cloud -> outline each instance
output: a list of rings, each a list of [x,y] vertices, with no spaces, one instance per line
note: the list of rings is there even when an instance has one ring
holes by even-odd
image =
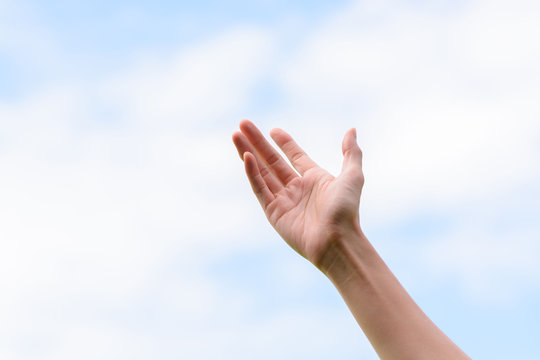
[[[66,53],[48,27],[40,21],[40,16],[29,2],[20,1],[4,0],[0,2],[0,59],[9,65],[8,69],[15,73],[17,88],[30,83],[32,87],[46,80],[51,81],[52,74],[59,75],[59,69],[71,66],[66,59]],[[14,74],[9,73],[6,77],[8,81]],[[16,88],[16,92],[22,89]]]
[[[149,333],[126,329],[123,318],[106,319],[108,311],[127,316],[124,307],[131,309],[131,315],[139,313],[137,306],[160,303],[180,320],[188,321],[183,331],[187,334],[189,325],[227,303],[227,294],[217,293],[211,279],[197,275],[207,261],[247,240],[240,235],[243,223],[253,217],[249,209],[235,197],[242,168],[230,140],[230,132],[209,127],[217,117],[233,113],[245,104],[248,91],[264,67],[262,61],[268,54],[269,38],[259,30],[235,30],[178,53],[170,59],[151,65],[137,65],[114,77],[98,78],[89,83],[53,84],[28,96],[0,103],[2,176],[0,180],[1,218],[0,286],[4,295],[0,303],[0,316],[5,329],[10,329],[1,351],[8,351],[16,342],[49,339],[49,344],[34,347],[45,358],[72,358],[91,343],[97,345],[90,354],[115,357],[116,353],[129,354],[127,345],[137,343],[136,349],[148,354],[159,339],[151,339],[147,353],[139,340]],[[148,289],[156,290],[151,283],[173,291],[165,298],[155,299]],[[161,279],[164,269],[177,263],[178,277]],[[16,351],[20,358],[32,358],[33,354]],[[240,236],[222,239],[233,230]],[[94,117],[100,114],[106,115],[103,123]],[[218,177],[222,183],[216,187]]]
[[[136,59],[119,73],[87,80],[76,79],[63,85],[54,81],[41,90],[0,104],[0,120],[2,127],[0,158],[4,175],[0,179],[1,219],[0,285],[4,295],[0,301],[4,343],[0,343],[0,354],[19,359],[34,358],[112,357],[169,358],[181,353],[191,359],[214,358],[228,352],[248,359],[274,342],[294,347],[282,329],[295,325],[302,330],[304,343],[312,348],[313,356],[332,349],[334,343],[315,341],[314,336],[324,337],[327,321],[318,309],[305,313],[281,314],[267,324],[248,316],[256,295],[230,289],[205,272],[210,263],[237,250],[258,247],[264,240],[257,239],[265,221],[256,202],[244,201],[248,184],[229,136],[249,99],[251,90],[266,73],[273,50],[273,37],[258,28],[243,27],[226,32],[169,57]],[[305,275],[286,277],[292,284],[301,282]],[[32,343],[32,351],[20,350],[19,343]],[[274,351],[283,359],[288,348],[278,348]],[[345,311],[339,321],[350,320]],[[242,325],[230,316],[245,320]],[[227,118],[225,129],[219,121]],[[252,350],[245,354],[246,342]]]
[[[262,76],[268,63],[267,59],[271,58],[273,41],[270,35],[256,28],[244,27],[221,34],[204,43],[196,45],[187,52],[180,52],[164,63],[158,60],[154,61],[147,59],[127,72],[104,84],[104,90],[113,102],[121,107],[121,112],[133,121],[145,123],[148,127],[160,129],[164,125],[175,126],[180,129],[189,129],[189,125],[204,124],[214,121],[227,119],[246,106],[249,92]]]
[[[535,231],[524,232],[517,222],[502,240],[494,236],[494,248],[487,248],[493,236],[491,228],[497,229],[500,223],[487,222],[469,223],[467,215],[471,209],[482,211],[486,202],[493,204],[492,219],[500,217],[509,201],[497,196],[539,182],[540,169],[535,165],[540,154],[540,114],[537,106],[540,56],[538,43],[534,38],[537,31],[540,8],[536,2],[523,0],[511,5],[500,1],[472,1],[453,6],[444,1],[432,7],[393,1],[379,2],[355,2],[314,31],[283,66],[279,78],[291,105],[267,117],[270,124],[279,124],[281,119],[293,119],[290,128],[313,158],[338,173],[341,159],[339,140],[348,127],[357,126],[359,142],[364,151],[364,170],[366,178],[362,204],[362,221],[366,230],[392,226],[416,214],[433,212],[452,216],[458,229],[439,238],[430,238],[434,250],[428,251],[426,268],[437,263],[449,274],[453,274],[470,297],[488,302],[498,300],[492,293],[506,291],[486,285],[486,291],[480,291],[479,283],[491,284],[494,277],[506,272],[529,279],[538,273],[538,265],[531,263],[529,254],[535,249]],[[517,299],[522,297],[528,286],[536,286],[534,281],[524,281],[514,288]],[[474,267],[471,258],[465,254],[476,254],[475,263],[480,269],[474,279],[465,275]],[[523,238],[508,253],[513,260],[502,258],[512,238]],[[523,266],[517,265],[519,259],[528,259]],[[538,213],[537,208],[531,206],[530,213]]]
[[[440,276],[449,276],[456,279],[462,293],[468,300],[478,304],[492,304],[500,306],[517,303],[540,287],[540,267],[535,256],[540,250],[538,229],[514,231],[508,234],[503,234],[476,227],[457,229],[446,237],[425,247],[423,255],[429,269]]]
[[[293,47],[281,46],[280,32],[252,26],[240,26],[168,55],[136,57],[120,71],[86,79],[50,83],[19,98],[0,101],[0,204],[2,250],[0,254],[0,316],[3,326],[0,354],[17,358],[36,358],[36,354],[20,350],[22,344],[42,341],[34,347],[41,358],[72,358],[88,347],[87,357],[165,357],[181,353],[192,359],[216,357],[230,352],[237,358],[272,348],[274,358],[300,347],[290,339],[298,334],[300,343],[310,345],[313,357],[340,349],[347,355],[370,348],[366,341],[348,348],[361,335],[343,306],[338,315],[319,304],[303,310],[278,308],[275,319],[262,319],[253,309],[258,296],[234,288],[207,273],[208,265],[241,249],[261,249],[277,239],[254,200],[248,201],[249,188],[229,135],[250,104],[254,90],[268,79],[286,101],[254,120],[264,128],[279,126],[289,130],[316,161],[336,173],[341,166],[341,138],[349,126],[357,126],[364,153],[366,180],[362,213],[365,228],[387,227],[421,212],[455,213],[456,226],[432,242],[413,245],[409,251],[419,253],[419,262],[441,279],[452,278],[472,301],[499,301],[504,293],[515,293],[518,299],[539,284],[534,279],[540,272],[531,254],[538,252],[536,227],[508,226],[503,235],[497,231],[507,198],[492,202],[491,212],[480,205],[497,195],[538,181],[539,129],[537,105],[540,55],[534,38],[537,24],[531,20],[539,9],[533,1],[518,1],[509,12],[503,2],[474,2],[430,8],[393,1],[371,2],[353,2],[307,34]],[[306,292],[320,280],[309,276],[299,264],[278,259],[270,265],[283,289]],[[30,56],[13,50],[18,37],[3,35],[0,46],[14,51],[13,58],[39,62],[40,47],[27,46]],[[46,34],[43,52],[51,52],[51,64],[64,64],[66,51]],[[481,222],[467,221],[475,211],[486,213]],[[507,275],[503,284],[494,282],[502,272]],[[21,37],[39,43],[40,37]]]
[[[330,118],[332,124],[353,124],[359,127],[360,141],[365,153],[366,191],[372,199],[369,211],[386,220],[390,216],[402,216],[414,206],[433,206],[464,201],[480,193],[486,196],[515,185],[517,181],[538,176],[538,169],[529,166],[538,156],[537,140],[540,129],[536,120],[540,114],[534,100],[539,94],[537,66],[540,55],[534,50],[529,51],[500,47],[498,55],[492,47],[481,48],[474,44],[497,39],[484,29],[500,29],[499,19],[502,4],[491,11],[482,11],[486,4],[471,4],[459,10],[431,16],[401,3],[389,2],[376,5],[364,2],[358,2],[323,26],[298,50],[291,63],[283,72],[283,86],[291,97],[293,115],[297,115],[296,106],[314,110],[315,115],[306,110],[297,123],[313,122],[322,127],[330,127]],[[534,2],[524,2],[516,10],[506,15],[504,28],[511,29],[510,37],[530,42],[532,34],[522,22],[522,14],[539,10]],[[504,61],[495,60],[505,51],[516,52]]]

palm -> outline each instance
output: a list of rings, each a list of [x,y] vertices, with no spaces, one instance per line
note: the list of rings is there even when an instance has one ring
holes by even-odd
[[[275,200],[268,205],[266,212],[268,219],[282,237],[297,251],[310,259],[317,259],[319,254],[323,252],[333,231],[338,226],[339,218],[348,214],[353,215],[357,208],[356,201],[346,202],[342,199],[355,199],[354,194],[346,194],[346,190],[343,184],[343,178],[336,178],[320,168],[309,170],[303,177],[297,178],[290,182],[282,193],[278,193]]]
[[[303,152],[289,135],[280,130],[275,130],[271,135],[302,176],[297,174],[265,139],[255,126],[247,121],[243,121],[240,126],[242,131],[235,134],[233,139],[241,156],[246,153],[244,157],[247,175],[270,223],[289,245],[312,262],[317,263],[335,232],[344,224],[351,224],[350,219],[357,219],[359,199],[363,182],[361,167],[361,153],[350,133],[346,135],[343,151],[356,155],[345,159],[344,168],[339,177],[334,177],[326,171],[318,166]]]

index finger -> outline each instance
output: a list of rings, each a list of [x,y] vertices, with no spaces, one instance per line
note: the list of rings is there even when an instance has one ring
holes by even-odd
[[[317,167],[317,165],[305,152],[294,140],[289,134],[282,130],[277,128],[272,130],[270,134],[273,139],[290,161],[296,170],[302,175],[307,171],[312,168]]]
[[[269,168],[284,185],[288,184],[294,178],[298,177],[298,175],[293,169],[281,156],[276,150],[265,138],[256,126],[248,120],[243,120],[240,124],[240,129],[246,136],[257,152],[268,166]]]

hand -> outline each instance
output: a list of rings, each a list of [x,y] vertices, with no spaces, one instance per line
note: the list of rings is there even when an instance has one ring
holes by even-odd
[[[280,235],[291,247],[318,267],[330,245],[345,232],[360,229],[359,220],[359,202],[364,180],[362,169],[362,153],[356,142],[356,130],[351,128],[345,135],[342,145],[344,159],[341,173],[336,178],[317,165],[296,143],[289,134],[280,129],[273,129],[269,134],[289,160],[298,173],[283,159],[252,122],[243,119],[240,123],[240,131],[233,133],[233,141],[245,165],[245,170],[254,192],[270,223]]]
[[[362,170],[362,153],[356,142],[356,134],[353,128],[345,134],[342,145],[344,159],[341,173],[336,178],[312,161],[287,133],[279,129],[272,130],[270,135],[290,161],[294,170],[267,141],[253,123],[243,120],[240,124],[240,132],[234,132],[233,141],[244,163],[246,172],[253,190],[269,221],[288,244],[322,270],[336,286],[357,321],[382,359],[469,359],[422,311],[401,285],[362,233],[359,222],[359,202],[364,181]]]

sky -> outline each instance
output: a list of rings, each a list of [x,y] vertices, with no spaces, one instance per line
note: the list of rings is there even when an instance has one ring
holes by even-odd
[[[361,201],[361,224],[365,234],[422,309],[473,359],[540,359],[540,222],[540,4],[534,0],[342,1],[59,1],[0,0],[0,358],[8,360],[45,359],[378,359],[329,279],[287,246],[267,223],[251,191],[230,137],[243,117],[252,120],[267,134],[274,126],[288,130],[317,163],[337,175],[341,166],[341,137],[354,126],[364,155],[365,184]]]

